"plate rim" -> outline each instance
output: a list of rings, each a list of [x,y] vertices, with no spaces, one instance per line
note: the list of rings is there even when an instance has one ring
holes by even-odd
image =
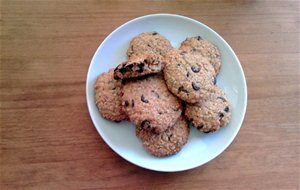
[[[103,140],[116,154],[124,159],[129,162],[135,165],[149,170],[163,172],[177,172],[184,171],[196,168],[204,165],[218,157],[220,155],[230,146],[236,137],[242,126],[245,118],[248,101],[248,95],[247,84],[243,68],[237,56],[231,46],[215,31],[208,26],[199,21],[189,17],[176,14],[162,13],[157,13],[155,14],[149,14],[137,17],[126,22],[121,25],[108,34],[97,48],[90,62],[88,69],[86,80],[86,100],[89,114],[93,124],[96,130]],[[189,167],[181,168],[173,170],[167,169],[159,169],[153,168],[136,163],[126,158],[122,155],[118,153],[118,152],[101,133],[97,126],[92,113],[92,109],[89,103],[89,80],[91,72],[92,63],[98,54],[103,45],[113,34],[126,25],[139,20],[151,17],[162,17],[160,16],[174,17],[191,21],[206,28],[215,35],[219,37],[223,43],[227,46],[230,52],[238,62],[238,66],[242,76],[242,81],[244,88],[244,99],[245,97],[244,105],[242,110],[241,117],[238,122],[238,128],[234,132],[231,138],[227,142],[223,148],[219,150],[216,154],[206,161],[202,163],[193,165]]]

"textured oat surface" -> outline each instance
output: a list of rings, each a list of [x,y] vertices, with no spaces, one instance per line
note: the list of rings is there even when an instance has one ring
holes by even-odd
[[[164,76],[167,85],[170,91],[181,99],[189,103],[196,103],[203,95],[209,91],[211,85],[213,85],[215,80],[215,76],[214,69],[207,59],[198,53],[190,51],[188,52],[177,49],[173,49],[167,54],[165,58],[166,64],[164,70]]]
[[[217,47],[207,40],[205,40],[198,36],[199,37],[194,37],[188,38],[184,41],[181,44],[180,50],[181,49],[185,51],[194,51],[198,52],[203,56],[207,58],[214,68],[215,69],[215,73],[218,74],[220,70],[221,64],[220,53]]]
[[[135,125],[140,126],[140,125],[147,130],[155,129],[156,132],[159,133],[174,125],[177,120],[182,112],[182,107],[181,102],[178,98],[168,91],[168,90],[161,74],[147,77],[143,79],[138,79],[129,81],[124,84],[122,90],[123,95],[122,98],[122,103],[123,107],[129,118]]]
[[[211,91],[211,92],[206,94],[206,96],[197,103],[193,105],[187,104],[186,106],[185,115],[192,123],[192,125],[201,131],[206,132],[213,132],[217,130],[221,127],[225,126],[230,122],[231,116],[231,107],[226,96],[222,90],[216,86],[214,86]]]
[[[95,92],[95,102],[102,116],[107,119],[115,121],[119,121],[123,120],[127,118],[126,114],[123,112],[121,108],[122,108],[120,95],[121,91],[121,81],[116,81],[113,77],[114,70],[112,69],[107,72],[108,73],[103,73],[98,77],[94,86]]]
[[[137,77],[160,72],[163,69],[164,65],[163,57],[158,54],[140,54],[142,55],[132,56],[129,59],[129,60],[117,66],[117,67],[114,71],[114,78],[117,79],[124,79]]]
[[[178,152],[182,149],[183,145],[185,145],[188,139],[189,133],[189,129],[188,124],[184,117],[182,115],[177,121],[174,126],[171,127],[164,132],[163,133],[157,134],[152,131],[148,131],[144,130],[141,126],[136,126],[136,135],[140,138],[143,143],[144,148],[150,153],[155,156],[162,157],[172,155]]]
[[[133,39],[130,43],[130,45],[127,51],[128,58],[129,57],[133,55],[135,55],[147,53],[151,53],[158,54],[164,56],[168,51],[172,49],[172,46],[168,39],[161,35],[156,32],[146,32],[140,34]]]

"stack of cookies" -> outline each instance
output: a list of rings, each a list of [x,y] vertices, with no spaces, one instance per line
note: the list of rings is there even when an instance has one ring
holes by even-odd
[[[180,151],[187,141],[189,134],[189,126],[187,121],[190,121],[194,127],[205,133],[213,132],[229,123],[231,116],[231,108],[227,98],[220,88],[216,87],[216,77],[220,70],[221,62],[219,50],[210,42],[199,37],[188,38],[182,42],[180,48],[173,48],[168,40],[164,37],[156,32],[147,32],[139,35],[132,40],[127,52],[128,60],[120,64],[114,69],[100,75],[95,84],[95,102],[102,116],[107,119],[114,121],[130,120],[136,127],[136,136],[141,139],[145,149],[154,156],[161,157],[172,155]]]

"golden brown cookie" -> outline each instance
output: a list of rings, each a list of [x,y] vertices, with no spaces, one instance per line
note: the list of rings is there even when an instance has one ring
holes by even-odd
[[[186,105],[185,116],[191,121],[193,126],[202,131],[207,133],[216,131],[222,127],[226,126],[230,122],[231,116],[231,107],[227,98],[225,94],[221,89],[214,85],[210,93],[205,94],[205,96],[197,103],[193,105],[189,104]]]
[[[214,85],[215,77],[214,69],[207,59],[198,53],[183,51],[178,49],[174,49],[169,51],[165,58],[166,63],[164,70],[164,77],[166,81],[167,86],[170,91],[181,99],[189,103],[195,103]]]
[[[211,63],[215,70],[215,74],[217,75],[218,74],[220,70],[221,64],[220,52],[217,47],[207,40],[203,39],[199,36],[195,37],[188,38],[184,41],[181,44],[181,45],[180,49],[184,51],[194,51],[198,52],[203,56],[207,58],[210,63]]]
[[[113,78],[114,70],[112,69],[108,72],[103,73],[98,77],[94,86],[95,92],[95,103],[99,110],[102,116],[107,119],[115,121],[119,121],[123,120],[127,118],[127,115],[122,111],[121,98],[121,81],[118,81]]]
[[[122,88],[122,104],[125,112],[128,116],[131,122],[133,122],[136,126],[140,126],[146,130],[155,130],[156,133],[160,133],[166,130],[170,127],[173,126],[181,114],[182,112],[182,107],[181,102],[178,98],[168,91],[168,90],[162,76],[160,75],[153,75],[141,79],[141,78],[125,82]]]
[[[171,127],[165,131],[159,134],[154,133],[153,131],[149,131],[145,130],[140,126],[136,126],[136,133],[137,137],[139,137],[143,143],[143,147],[150,153],[155,156],[159,157],[163,157],[167,156],[172,155],[180,151],[182,148],[187,142],[189,134],[189,129],[188,124],[184,117],[182,115],[177,121],[174,126]]]
[[[140,34],[133,39],[130,43],[130,45],[127,51],[128,58],[134,55],[138,55],[147,53],[154,54],[158,54],[164,56],[168,51],[172,49],[172,46],[168,39],[156,32],[146,32]]]

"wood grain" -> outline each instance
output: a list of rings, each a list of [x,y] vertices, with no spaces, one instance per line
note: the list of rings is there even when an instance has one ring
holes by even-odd
[[[0,116],[1,134],[0,166],[1,178],[0,189],[184,189],[281,189],[290,190],[299,189],[299,148],[299,95],[299,59],[300,55],[299,44],[299,1],[259,1],[241,0],[199,1],[139,1],[135,0],[101,1],[93,0],[81,1],[77,0],[71,1],[46,0],[42,1],[1,0],[1,55]],[[85,82],[87,70],[92,56],[97,47],[110,32],[123,23],[136,17],[152,13],[177,13],[194,18],[210,26],[223,36],[236,52],[243,66],[247,80],[249,97],[246,117],[242,129],[230,147],[216,159],[201,167],[188,171],[176,173],[160,173],[142,169],[127,162],[112,151],[98,135],[91,121],[87,110],[85,96]]]

